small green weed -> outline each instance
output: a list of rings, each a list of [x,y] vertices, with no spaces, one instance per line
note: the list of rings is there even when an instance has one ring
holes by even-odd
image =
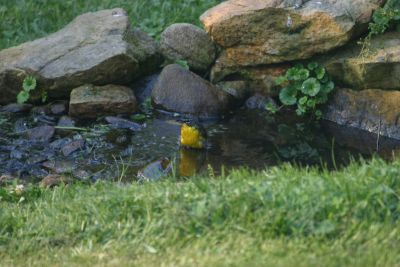
[[[25,103],[29,100],[30,100],[32,96],[31,94],[37,87],[37,81],[35,77],[33,76],[27,76],[23,81],[22,87],[23,89],[18,93],[17,98],[17,103],[21,104]],[[46,102],[48,97],[47,92],[44,90],[40,90],[40,95],[42,103]]]
[[[330,79],[325,68],[323,66],[319,66],[317,62],[311,62],[305,68],[302,64],[298,64],[287,71],[285,75],[281,76],[276,79],[276,84],[281,86],[284,88],[280,91],[279,98],[283,105],[284,106],[297,106],[296,111],[297,115],[302,116],[308,114],[313,116],[317,119],[321,119],[322,113],[318,108],[318,106],[325,103],[328,99],[328,95],[336,87]],[[279,110],[271,105],[267,105],[266,109],[273,113]]]

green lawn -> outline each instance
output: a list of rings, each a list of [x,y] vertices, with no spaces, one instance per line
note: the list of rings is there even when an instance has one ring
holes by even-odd
[[[8,47],[40,37],[42,37],[63,27],[75,17],[85,12],[117,7],[122,7],[128,12],[133,25],[139,27],[151,35],[156,37],[169,25],[176,22],[186,22],[200,25],[198,18],[202,13],[215,4],[222,2],[221,0],[170,0],[166,1],[160,0],[0,0],[0,49]]]
[[[95,265],[118,266],[353,266],[400,266],[400,160],[389,164],[379,160],[373,160],[368,163],[354,163],[346,169],[332,173],[313,169],[299,169],[287,165],[262,172],[236,171],[224,177],[197,177],[184,182],[178,182],[171,178],[159,183],[132,184],[126,185],[102,182],[91,185],[75,185],[48,190],[30,186],[24,194],[24,200],[10,192],[13,186],[0,189],[0,266],[7,266],[72,266],[91,266]]]

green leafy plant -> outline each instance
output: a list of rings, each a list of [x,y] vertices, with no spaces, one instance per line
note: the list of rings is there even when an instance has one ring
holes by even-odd
[[[177,64],[186,69],[189,70],[189,66],[187,61],[185,60],[177,60],[176,59],[175,64]]]
[[[17,96],[17,102],[21,104],[26,102],[28,101],[30,97],[31,91],[35,90],[37,86],[37,82],[35,77],[31,76],[27,76],[23,81],[23,82],[22,86],[23,90],[21,90]]]
[[[372,20],[369,25],[369,32],[367,36],[361,41],[359,43],[362,47],[360,55],[361,58],[364,58],[371,54],[374,51],[371,51],[371,39],[373,36],[385,33],[388,29],[392,27],[399,31],[400,31],[400,3],[396,0],[389,0],[384,7],[379,8],[375,11],[373,15]]]
[[[33,76],[27,76],[23,81],[22,86],[22,90],[18,93],[17,98],[17,103],[18,103],[22,104],[27,102],[31,97],[31,93],[37,88],[37,81],[35,77]],[[47,101],[48,96],[46,91],[45,90],[41,90],[40,92],[40,96],[41,100],[43,103]]]
[[[315,62],[311,62],[305,68],[302,64],[298,64],[288,70],[285,75],[281,76],[276,79],[276,84],[283,87],[279,94],[279,98],[283,106],[296,106],[296,113],[300,116],[308,114],[314,115],[318,119],[322,117],[322,112],[318,109],[319,105],[324,104],[328,99],[328,95],[334,89],[335,85],[330,79],[324,67]],[[277,110],[275,108],[271,108],[271,104],[265,108],[274,114]]]

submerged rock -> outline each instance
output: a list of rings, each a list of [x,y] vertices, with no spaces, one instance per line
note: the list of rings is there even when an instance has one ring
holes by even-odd
[[[85,140],[75,140],[63,146],[61,150],[64,156],[68,156],[75,152],[79,150],[81,150],[85,149]]]
[[[51,140],[54,135],[55,131],[55,128],[51,126],[39,126],[41,127],[37,127],[27,130],[27,135],[28,139],[32,140],[37,141],[47,142]]]
[[[127,129],[133,131],[137,131],[141,130],[142,126],[139,124],[129,120],[116,117],[108,116],[104,119],[111,125],[112,128],[117,129]]]
[[[11,113],[18,113],[29,112],[32,108],[33,106],[30,104],[24,104],[12,103],[7,105],[6,105],[0,108],[0,112]],[[1,92],[1,88],[0,90]],[[0,101],[1,103],[1,99]]]
[[[172,162],[168,159],[164,158],[164,159],[148,164],[147,166],[142,169],[144,170],[139,171],[137,176],[138,180],[143,182],[148,181],[157,181],[165,177],[166,176],[171,173],[173,166]]]
[[[231,98],[227,93],[213,85],[199,76],[191,72],[176,64],[171,64],[164,68],[152,92],[152,102],[155,107],[163,110],[204,117],[216,117],[222,114],[228,110],[230,104]]]
[[[46,37],[14,47],[0,51],[0,103],[9,103],[15,101],[16,96],[21,89],[21,85],[25,77],[29,75],[36,77],[39,87],[45,89],[51,97],[67,97],[72,89],[87,83],[99,85],[110,84],[127,84],[140,75],[158,67],[160,60],[157,43],[143,32],[137,29],[131,29],[131,24],[125,11],[120,8],[83,14],[75,19],[63,29]]]
[[[180,60],[185,60],[192,71],[206,72],[214,61],[216,56],[216,48],[211,39],[205,31],[194,25],[186,23],[177,23],[167,27],[161,35],[160,44],[160,49],[165,58],[173,62]]]
[[[330,58],[324,62],[329,73],[336,82],[355,89],[366,89],[370,88],[389,89],[400,89],[400,32],[389,32],[384,34],[373,37],[370,43],[369,52],[365,55],[361,55],[361,46],[355,43],[348,46],[344,49],[330,56]]]
[[[370,89],[361,91],[357,91],[346,89],[338,89],[334,94],[332,99],[329,103],[323,115],[324,120],[330,121],[342,126],[350,127],[369,132],[388,138],[400,140],[400,126],[399,122],[400,112],[400,91],[387,91],[374,89]]]
[[[385,2],[381,0],[326,0],[322,1],[316,0],[302,1],[303,5],[298,5],[292,0],[230,0],[222,3],[204,13],[200,18],[206,29],[216,43],[225,49],[218,60],[223,61],[225,66],[253,66],[263,64],[276,63],[308,58],[316,54],[323,53],[345,44],[350,40],[358,36],[366,30],[374,10]]]
[[[137,111],[137,106],[136,99],[131,89],[127,87],[115,85],[98,86],[88,85],[84,85],[73,90],[71,94],[69,109],[69,115],[73,117],[82,118],[95,118],[106,115],[113,115],[127,113],[132,113]]]

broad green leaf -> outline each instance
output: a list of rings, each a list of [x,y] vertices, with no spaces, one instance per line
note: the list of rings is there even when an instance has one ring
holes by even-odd
[[[324,67],[320,66],[316,68],[315,71],[317,78],[318,79],[320,80],[324,78],[326,71]]]
[[[303,96],[303,97],[299,99],[298,103],[301,105],[303,105],[307,103],[308,99],[308,97],[307,96]]]
[[[321,85],[317,79],[313,78],[310,78],[303,82],[301,90],[305,95],[311,96],[315,96],[320,92],[321,86]]]
[[[335,86],[333,82],[331,80],[330,82],[323,84],[322,83],[321,90],[321,91],[328,94],[329,93],[333,90]]]
[[[295,81],[304,80],[308,78],[310,73],[309,72],[307,69],[304,69],[292,68],[288,70],[286,75],[287,79],[291,81]]]
[[[312,62],[308,64],[307,67],[309,70],[313,70],[317,68],[318,67],[318,63],[314,62]]]
[[[279,97],[281,102],[285,105],[289,105],[288,106],[296,104],[297,101],[296,96],[297,92],[295,88],[291,87],[286,87],[280,91]]]
[[[189,70],[189,66],[187,61],[185,60],[176,60],[175,63],[188,70]]]
[[[307,106],[310,108],[315,108],[316,104],[316,100],[314,99],[309,99],[307,102]]]
[[[36,82],[36,78],[32,76],[28,76],[24,79],[22,87],[24,91],[29,92],[35,89],[37,84]]]
[[[22,104],[28,101],[28,100],[30,96],[28,91],[25,91],[23,90],[19,92],[17,96],[17,103]]]
[[[275,80],[275,84],[277,85],[281,85],[286,82],[287,82],[287,80],[286,76],[280,76]]]

